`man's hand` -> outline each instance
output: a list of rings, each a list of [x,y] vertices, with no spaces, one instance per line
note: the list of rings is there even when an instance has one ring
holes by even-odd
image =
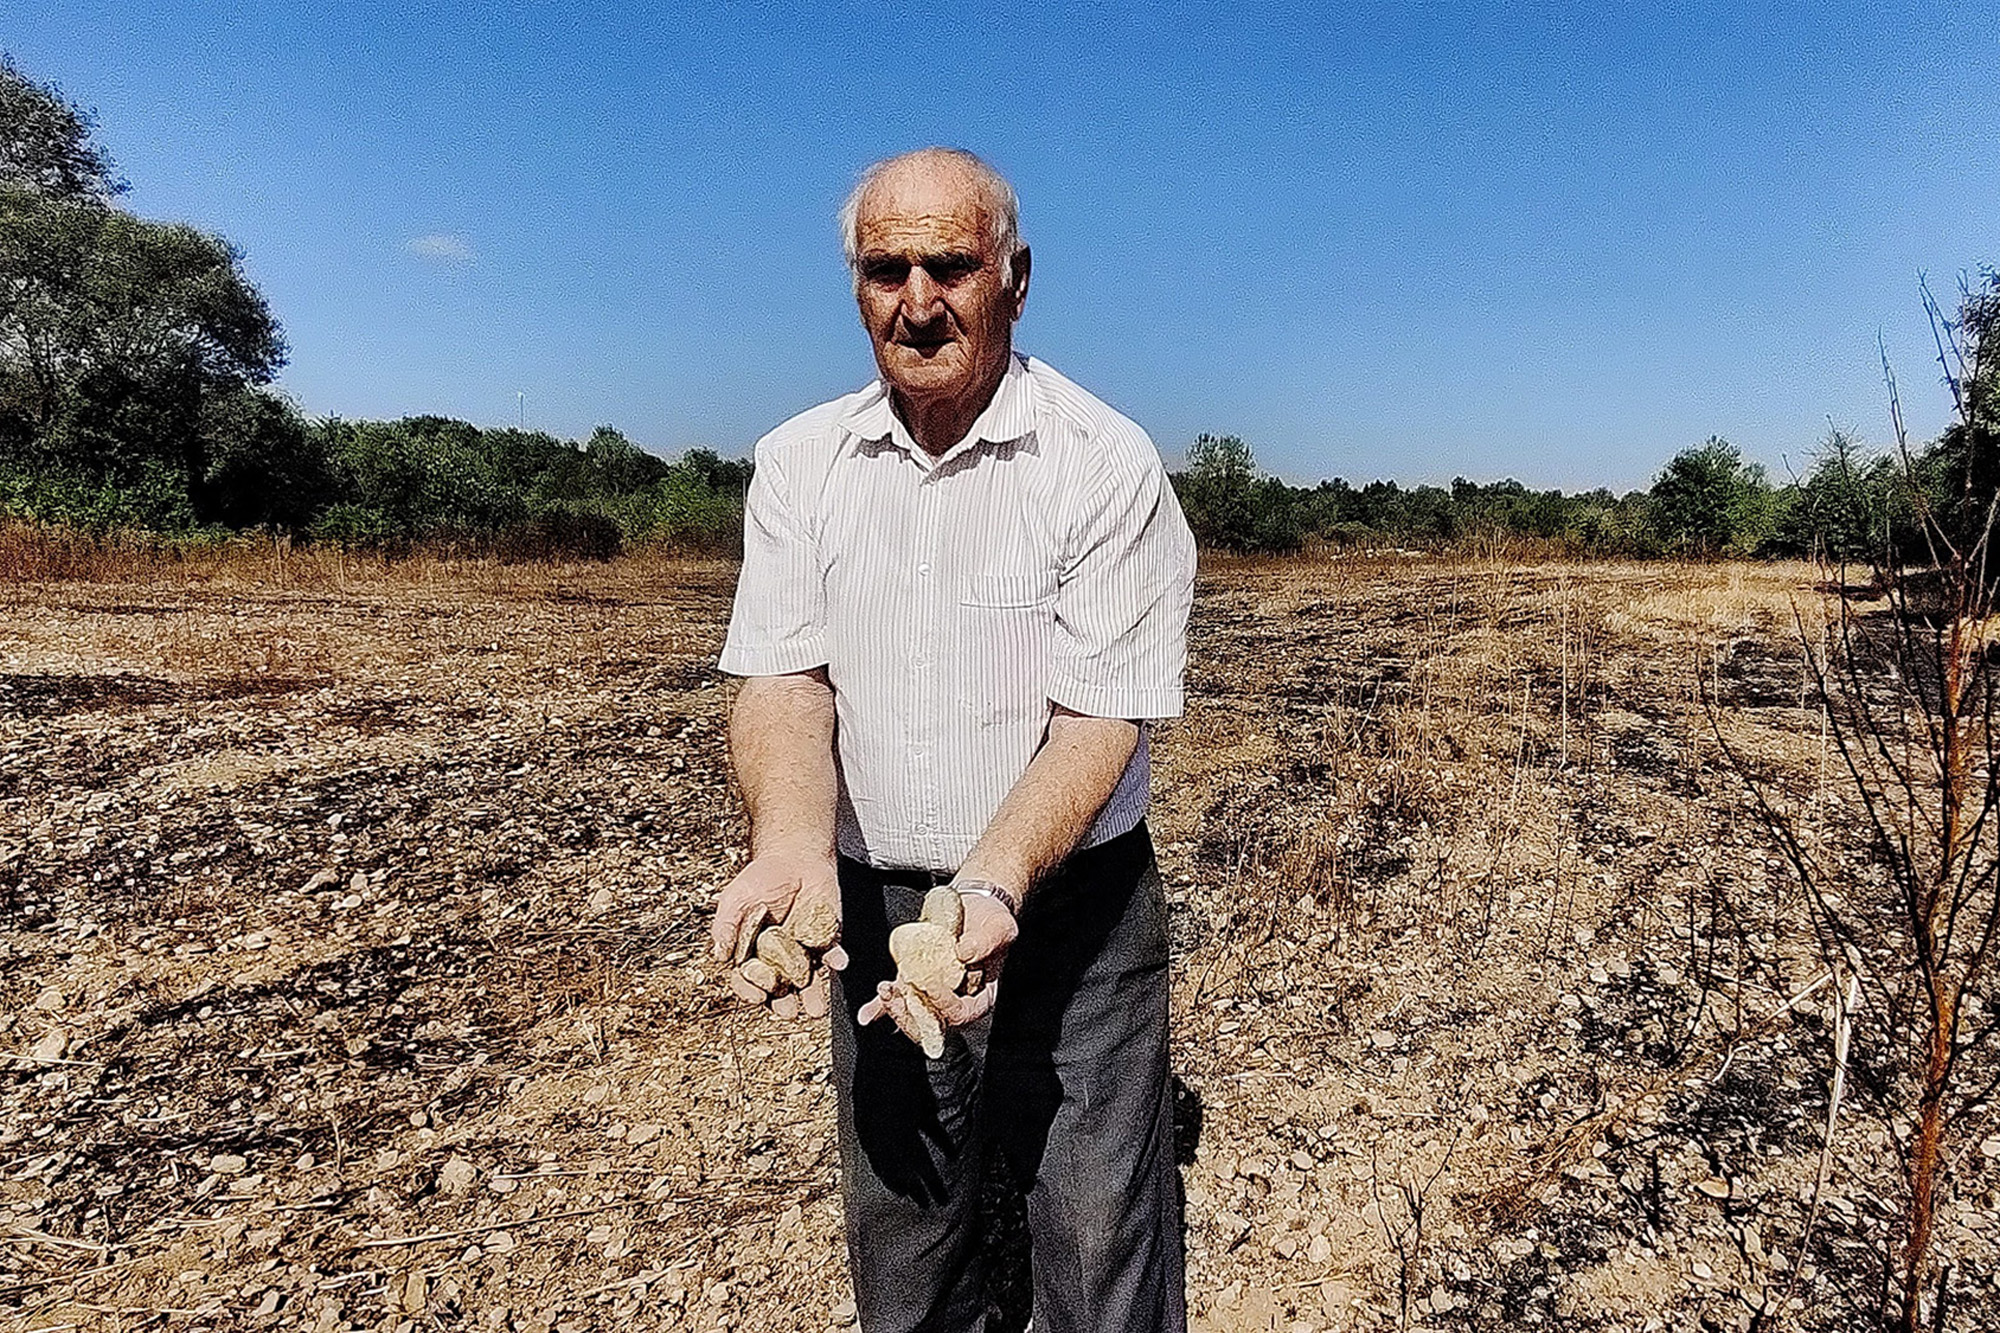
[[[983,983],[970,994],[935,996],[906,981],[879,982],[876,996],[861,1007],[856,1017],[863,1026],[887,1014],[910,1040],[922,1044],[922,1032],[909,1012],[910,996],[913,991],[946,1028],[963,1027],[989,1014],[997,998],[998,979],[1007,951],[1020,933],[1013,913],[996,898],[970,893],[962,897],[964,917],[959,936],[958,957],[970,970],[978,969]]]
[[[832,861],[822,856],[770,852],[752,859],[719,894],[711,935],[714,960],[730,965],[729,983],[733,992],[750,1003],[767,1004],[780,1018],[793,1018],[802,1011],[811,1018],[824,1017],[829,1001],[828,969],[844,968],[848,959],[838,940],[839,890],[836,870]],[[829,910],[836,924],[829,946],[805,950],[813,965],[811,980],[801,991],[780,987],[775,993],[745,973],[744,964],[752,958],[758,934],[769,925],[780,924],[814,907]]]

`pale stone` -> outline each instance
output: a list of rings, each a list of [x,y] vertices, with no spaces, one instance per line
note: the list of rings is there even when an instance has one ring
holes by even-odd
[[[810,982],[810,959],[797,940],[782,927],[768,927],[759,934],[756,944],[756,956],[766,963],[790,986],[801,988]]]
[[[920,920],[948,931],[955,938],[963,929],[964,906],[963,899],[956,889],[945,885],[927,892],[920,914]]]
[[[463,1157],[454,1156],[446,1162],[439,1172],[437,1179],[437,1188],[444,1193],[454,1195],[461,1194],[470,1189],[477,1179],[478,1171],[472,1163]]]
[[[837,906],[833,900],[821,895],[810,895],[796,901],[783,926],[803,948],[817,952],[830,947],[838,936],[839,922]]]
[[[891,933],[889,941],[890,952],[897,965],[899,979],[910,982],[931,996],[941,997],[955,994],[964,980],[965,969],[958,957],[956,936],[938,925],[920,921],[897,926]]]

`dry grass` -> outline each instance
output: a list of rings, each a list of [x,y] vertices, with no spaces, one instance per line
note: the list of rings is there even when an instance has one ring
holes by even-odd
[[[822,1034],[736,1010],[696,957],[707,900],[741,852],[741,817],[726,782],[714,661],[731,586],[727,566],[657,556],[551,569],[424,556],[398,564],[253,545],[219,552],[15,552],[0,643],[0,867],[6,867],[0,1047],[22,1056],[0,1096],[0,1297],[26,1327],[824,1328],[843,1295]],[[1210,563],[1198,589],[1188,716],[1158,732],[1154,829],[1171,892],[1191,1291],[1206,1329],[1738,1327],[1785,1294],[1825,1117],[1826,1022],[1795,897],[1714,743],[1716,725],[1840,834],[1816,714],[1802,706],[1793,616],[1817,614],[1809,573],[1784,567],[1541,564],[1376,557]],[[1841,1328],[1840,1275],[1881,1242],[1889,1156],[1856,1124],[1839,1146],[1795,1321]],[[1992,1319],[1992,1164],[1965,1162],[1946,1246],[1967,1282],[1961,1316]],[[210,1172],[216,1155],[245,1157],[243,1175]]]

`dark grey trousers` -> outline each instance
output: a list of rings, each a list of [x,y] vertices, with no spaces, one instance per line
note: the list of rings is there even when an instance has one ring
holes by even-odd
[[[1027,1190],[1035,1333],[1183,1333],[1186,1326],[1182,1216],[1174,1156],[1169,1066],[1166,908],[1149,836],[1143,824],[1130,833],[1073,856],[1030,895],[1006,963],[995,1010],[982,1022],[950,1033],[944,1058],[932,1063],[886,1019],[860,1029],[854,1013],[895,970],[886,948],[888,930],[916,917],[932,878],[840,862],[844,942],[851,959],[833,1005],[832,1052],[849,1254],[862,1333],[970,1333],[985,1317],[978,1211],[986,1164],[997,1151]]]

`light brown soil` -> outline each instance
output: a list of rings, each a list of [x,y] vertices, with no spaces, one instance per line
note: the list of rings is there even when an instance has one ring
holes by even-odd
[[[584,569],[239,563],[0,591],[0,1268],[0,1316],[26,1328],[829,1329],[847,1318],[822,1027],[744,1011],[701,957],[708,901],[739,859],[744,829],[723,752],[726,685],[712,670],[734,576],[727,566],[632,560]],[[1828,1100],[1827,989],[1784,1006],[1821,976],[1797,900],[1699,699],[1720,698],[1719,728],[1783,797],[1841,837],[1840,795],[1805,688],[1793,610],[1818,623],[1808,570],[1780,567],[1553,566],[1349,559],[1211,566],[1196,606],[1189,716],[1158,731],[1154,831],[1174,902],[1177,1067],[1193,1308],[1205,1329],[1746,1327],[1766,1307],[1833,1329],[1873,1290],[1898,1189],[1884,1125],[1849,1114],[1817,1227],[1796,1268]],[[1992,1119],[1958,1157],[1941,1248],[1955,1271],[1955,1327],[1997,1326]],[[995,1195],[998,1326],[1020,1327],[1024,1255],[1017,1199]]]

